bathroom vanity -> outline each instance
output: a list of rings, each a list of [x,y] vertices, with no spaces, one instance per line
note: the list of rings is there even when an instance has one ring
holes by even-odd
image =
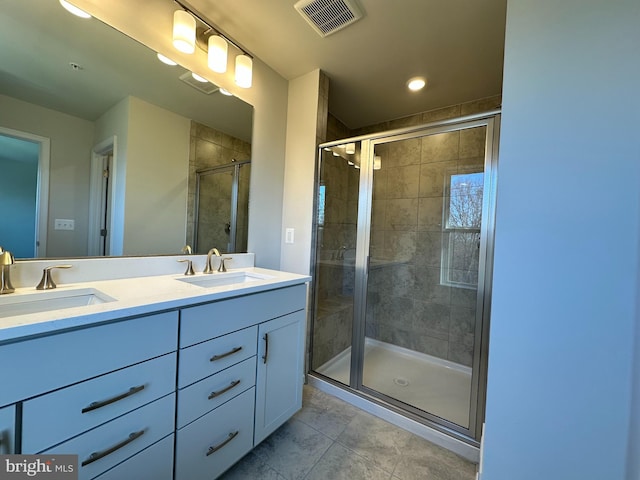
[[[249,267],[208,275],[199,274],[189,278],[176,274],[61,284],[56,290],[40,293],[28,288],[16,288],[15,298],[0,297],[0,361],[3,381],[0,391],[0,453],[78,454],[79,479],[142,479],[191,480],[216,478],[292,416],[301,407],[304,364],[307,288],[309,277]],[[76,306],[70,299],[76,292],[86,300],[95,304]],[[61,306],[47,310],[46,304]]]

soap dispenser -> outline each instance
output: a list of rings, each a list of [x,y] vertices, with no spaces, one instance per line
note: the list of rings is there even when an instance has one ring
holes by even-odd
[[[12,253],[3,249],[4,248],[0,247],[0,294],[6,294],[13,293],[15,290],[11,283],[10,276],[10,266],[15,263],[14,257]]]

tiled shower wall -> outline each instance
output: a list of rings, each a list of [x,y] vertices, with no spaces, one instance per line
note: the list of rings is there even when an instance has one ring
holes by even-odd
[[[484,151],[483,129],[474,129],[379,146],[376,151],[382,158],[382,169],[375,171],[373,202],[371,242],[372,263],[369,276],[366,336],[413,350],[470,366],[473,359],[476,289],[448,286],[441,283],[442,221],[443,202],[447,198],[444,179],[445,172],[465,172],[482,166]],[[355,245],[355,234],[357,190],[357,171],[336,157],[333,167],[330,159],[324,175],[326,183],[335,185],[333,193],[327,192],[322,260],[318,273],[320,285],[314,339],[314,369],[340,352],[351,342],[352,302],[348,286],[353,284],[353,266],[331,261],[344,246],[348,257]],[[350,132],[332,116],[328,118],[328,140],[412,126],[492,110],[501,106],[499,96],[427,112]]]
[[[232,159],[239,161],[250,159],[251,155],[251,144],[196,122],[192,120],[189,160],[188,204],[187,221],[187,244],[194,245],[194,231],[196,195],[196,172],[204,169],[232,164]],[[224,232],[224,224],[230,220],[230,200],[231,192],[228,182],[211,181],[207,190],[201,193],[207,201],[201,203],[200,208],[204,210],[207,220],[198,225],[200,242],[197,253],[205,253],[214,246],[225,251],[229,236]],[[248,171],[241,175],[239,186],[239,211],[246,210],[248,203],[249,181]],[[247,215],[238,215],[238,237],[246,239],[247,225]]]

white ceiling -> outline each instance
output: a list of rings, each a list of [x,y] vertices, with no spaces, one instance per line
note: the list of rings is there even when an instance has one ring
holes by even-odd
[[[192,0],[187,3],[214,23],[285,78],[292,79],[320,67],[330,78],[330,112],[352,129],[440,107],[501,94],[506,7],[506,0],[356,0],[365,13],[364,18],[325,38],[320,37],[293,7],[297,0]],[[426,76],[429,86],[420,93],[410,93],[406,88],[407,79],[417,75]]]

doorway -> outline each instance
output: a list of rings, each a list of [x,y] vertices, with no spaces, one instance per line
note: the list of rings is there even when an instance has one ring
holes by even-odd
[[[50,148],[50,139],[25,132],[0,127],[0,169],[2,173],[0,180],[0,201],[3,206],[4,217],[0,230],[0,245],[18,258],[33,258],[46,256],[48,216],[48,203]]]
[[[316,375],[439,430],[473,444],[478,444],[484,412],[496,164],[499,115],[492,113],[324,144],[319,149],[318,191],[316,217],[316,253],[313,294],[314,307],[311,341],[311,371]]]

